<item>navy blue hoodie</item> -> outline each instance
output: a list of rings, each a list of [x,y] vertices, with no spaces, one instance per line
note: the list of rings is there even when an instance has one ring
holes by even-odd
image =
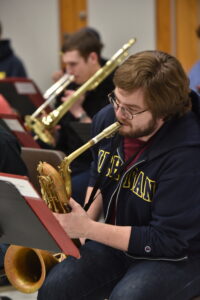
[[[200,255],[200,105],[198,96],[194,93],[192,97],[193,105],[193,110],[182,117],[178,118],[174,118],[166,122],[156,134],[151,141],[150,145],[146,148],[137,161],[122,174],[117,173],[120,167],[124,162],[124,156],[122,146],[123,137],[119,137],[119,145],[110,153],[111,145],[116,137],[103,140],[92,149],[94,162],[92,164],[91,173],[90,186],[94,186],[96,179],[102,171],[105,161],[109,158],[109,163],[102,179],[100,187],[103,198],[105,221],[107,223],[111,213],[112,202],[116,207],[115,225],[132,226],[128,250],[127,254],[139,259],[159,259],[182,260],[194,255]],[[113,108],[109,105],[103,109],[94,117],[93,126],[93,137],[100,132],[106,127],[114,122],[115,118]]]
[[[22,62],[14,53],[10,45],[10,41],[8,40],[0,40],[0,72],[1,72],[5,73],[5,77],[27,77],[27,74],[24,66]]]
[[[0,172],[27,176],[28,174],[26,166],[21,157],[21,149],[17,139],[9,132],[0,125]]]

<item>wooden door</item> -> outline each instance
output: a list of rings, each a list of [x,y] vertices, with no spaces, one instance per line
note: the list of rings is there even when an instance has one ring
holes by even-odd
[[[156,0],[156,13],[157,45],[157,49],[170,53],[176,56],[181,62],[186,72],[188,72],[191,67],[196,61],[200,59],[200,39],[196,35],[195,31],[197,27],[200,23],[200,0]]]
[[[59,0],[60,20],[60,42],[62,46],[64,34],[72,33],[83,27],[87,26],[87,0]]]

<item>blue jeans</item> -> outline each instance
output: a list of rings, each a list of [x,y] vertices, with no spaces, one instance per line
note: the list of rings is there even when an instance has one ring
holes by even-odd
[[[38,293],[38,300],[102,300],[106,298],[112,300],[189,300],[195,296],[200,294],[200,258],[196,259],[179,262],[158,261],[136,260],[129,257],[123,252],[89,240],[85,245],[81,247],[81,258],[77,259],[70,257],[58,264],[49,272],[45,281]]]

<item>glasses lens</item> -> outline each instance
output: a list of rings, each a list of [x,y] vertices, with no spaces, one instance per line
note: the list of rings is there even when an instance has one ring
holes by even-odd
[[[122,113],[124,116],[125,117],[130,120],[134,117],[133,116],[125,107],[119,105],[116,100],[115,95],[112,93],[108,95],[109,102],[113,105],[114,109],[116,110],[120,108]]]
[[[131,120],[133,117],[133,116],[129,111],[125,109],[124,113],[124,117],[125,115],[127,119]]]

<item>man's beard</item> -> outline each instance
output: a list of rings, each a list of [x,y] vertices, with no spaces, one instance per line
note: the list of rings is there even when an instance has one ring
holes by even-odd
[[[148,123],[145,128],[138,128],[138,129],[127,132],[120,132],[120,128],[118,132],[124,136],[134,138],[138,138],[151,135],[155,130],[156,132],[157,124],[157,123],[155,119],[151,119]],[[123,130],[123,125],[122,128]]]

